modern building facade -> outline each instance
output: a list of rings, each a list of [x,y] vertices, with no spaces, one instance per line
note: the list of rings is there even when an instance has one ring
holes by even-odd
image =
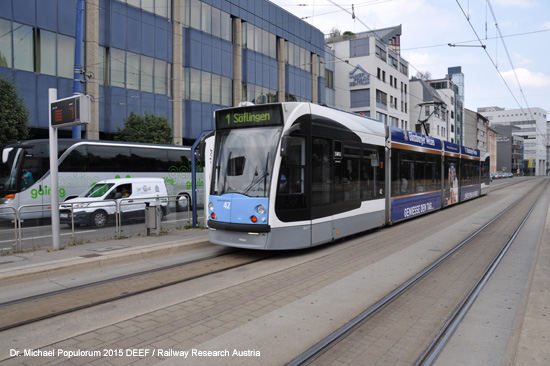
[[[437,81],[417,79],[413,77],[410,81],[410,99],[412,103],[410,111],[410,119],[413,126],[412,130],[421,133],[437,138],[455,143],[455,126],[454,122],[455,110],[455,97],[456,91],[453,83],[449,80],[437,80]],[[434,84],[439,89],[433,88]]]
[[[466,146],[484,151],[489,151],[488,129],[489,125],[488,119],[482,115],[466,108],[464,110],[464,146]]]
[[[456,87],[455,108],[455,114],[454,118],[455,122],[455,135],[456,143],[459,144],[464,145],[464,117],[465,86],[464,83],[465,77],[459,65],[454,67],[449,67],[448,70],[447,78],[451,80]]]
[[[327,82],[327,90],[332,84],[335,91],[334,106],[339,109],[348,110],[359,113],[388,125],[410,129],[409,117],[408,76],[408,62],[400,56],[400,46],[401,26],[347,35],[331,34],[326,39],[326,43],[333,55],[329,58],[334,61],[334,68],[333,81],[330,76],[325,75]]]
[[[242,101],[308,101],[325,104],[325,52],[324,35],[315,28],[267,0],[86,0],[84,12],[84,89],[92,98],[92,122],[85,127],[84,138],[110,139],[132,111],[138,114],[146,112],[166,117],[173,129],[174,144],[190,143],[204,131],[214,129],[213,111],[219,108],[238,105]],[[59,99],[73,95],[73,83],[77,0],[0,0],[0,75],[14,80],[31,113],[30,126],[35,137],[47,136],[48,122],[48,88],[56,88]]]
[[[507,110],[503,108],[493,106],[491,107],[478,108],[478,113],[482,114],[488,119],[491,126],[496,129],[499,126],[515,126],[519,128],[512,131],[512,135],[522,137],[524,141],[524,149],[523,154],[524,164],[524,172],[535,172],[536,175],[546,175],[547,165],[547,147],[548,143],[547,128],[547,116],[546,111],[540,108],[520,109],[515,109]]]
[[[523,152],[524,148],[524,141],[523,137],[514,134],[514,132],[520,132],[520,128],[512,125],[498,125],[493,128],[497,134],[497,146],[496,171],[501,172],[510,172],[516,175],[525,174],[530,174],[530,171],[525,171],[524,168]]]

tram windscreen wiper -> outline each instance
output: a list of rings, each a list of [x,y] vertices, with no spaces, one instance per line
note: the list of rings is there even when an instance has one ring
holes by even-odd
[[[266,196],[267,178],[269,175],[268,166],[269,160],[269,152],[268,152],[266,160],[266,164],[264,172],[260,175],[255,177],[250,184],[242,193],[242,194],[246,194],[248,192],[264,179],[264,190],[263,194],[264,198]],[[257,175],[257,171],[256,169],[256,173]]]
[[[255,177],[250,184],[242,193],[242,194],[246,194],[247,193],[265,178],[267,177],[269,173],[266,171],[260,175]],[[265,194],[265,188],[264,190],[264,196]]]

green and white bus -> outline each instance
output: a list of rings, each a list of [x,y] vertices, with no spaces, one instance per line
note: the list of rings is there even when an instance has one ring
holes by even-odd
[[[59,202],[76,197],[98,181],[116,178],[163,178],[168,189],[168,194],[176,199],[176,210],[186,210],[188,203],[192,205],[192,148],[188,146],[165,145],[70,139],[58,139],[58,172]],[[0,146],[1,157],[0,166],[0,219],[14,220],[13,211],[24,205],[46,205],[51,202],[49,150],[49,139],[31,140]],[[196,174],[197,194],[197,206],[204,205],[204,177],[202,164],[197,161]],[[40,206],[32,209],[22,211],[22,219],[37,219],[50,217],[50,211],[36,212],[25,211],[40,211]]]

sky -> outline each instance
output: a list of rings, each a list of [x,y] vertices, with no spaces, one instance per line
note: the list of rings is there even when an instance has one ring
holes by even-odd
[[[430,73],[433,79],[445,78],[448,67],[461,66],[465,81],[465,107],[476,112],[478,107],[496,106],[507,109],[530,108],[538,107],[550,112],[550,1],[546,0],[333,0],[270,0],[276,4],[327,34],[337,27],[341,32],[350,31],[355,33],[402,25],[401,55],[409,64],[409,77],[415,76],[418,71]],[[355,20],[350,14],[355,13]]]

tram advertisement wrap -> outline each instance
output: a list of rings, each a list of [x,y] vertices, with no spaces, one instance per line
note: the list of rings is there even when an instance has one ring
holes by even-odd
[[[461,201],[464,201],[479,197],[481,194],[481,190],[479,185],[473,185],[469,186],[461,187]]]
[[[428,193],[417,196],[409,196],[392,198],[391,203],[391,221],[393,222],[413,217],[441,208],[441,193],[439,192]]]

